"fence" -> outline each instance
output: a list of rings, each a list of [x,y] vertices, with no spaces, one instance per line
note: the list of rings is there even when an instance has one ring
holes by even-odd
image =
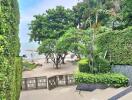
[[[27,78],[23,78],[22,83],[22,90],[26,90],[37,89],[43,89],[47,88],[47,77],[45,76],[41,77],[35,77]]]
[[[48,88],[50,90],[60,86],[63,86],[74,85],[75,81],[74,83],[74,78],[72,74],[68,74],[66,75],[57,75],[47,78],[46,76],[38,77],[24,78],[23,77],[22,84],[22,90],[26,90],[39,89],[44,89]]]
[[[130,65],[114,65],[112,68],[113,73],[114,72],[123,74],[129,78],[129,85],[132,85],[132,66]]]
[[[72,74],[68,74],[70,75],[59,75],[53,76],[48,78],[48,89],[50,90],[59,86],[63,86],[74,85],[75,83],[74,78]]]

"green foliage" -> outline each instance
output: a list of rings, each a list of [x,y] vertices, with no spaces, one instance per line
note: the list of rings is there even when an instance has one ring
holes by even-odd
[[[69,51],[73,53],[77,56],[82,56],[80,55],[84,56],[87,56],[89,52],[88,47],[89,49],[89,33],[88,35],[87,31],[79,29],[74,28],[70,28],[70,29],[66,31],[66,33],[58,40],[57,44],[57,48],[61,50],[66,51],[66,52]]]
[[[16,99],[14,100],[18,100],[20,96],[21,88],[22,84],[21,86],[22,76],[22,58],[17,57],[16,60],[16,64],[15,62],[16,66],[16,72],[15,77],[16,75],[16,82],[15,80],[16,84]],[[14,87],[15,87],[15,86],[14,85]]]
[[[18,100],[19,98],[20,93],[21,73],[21,63],[17,63],[22,61],[21,60],[21,59],[17,56],[19,56],[20,48],[20,46],[18,34],[19,28],[19,11],[18,4],[17,0],[1,0],[0,3],[0,70],[1,68],[0,73],[0,99],[5,100]],[[18,59],[20,60],[18,61],[17,59]],[[15,58],[17,57],[19,58]]]
[[[36,41],[40,43],[40,48],[39,46],[38,50],[40,54],[44,53],[47,56],[53,61],[56,66],[57,69],[58,67],[58,63],[60,63],[60,60],[64,58],[62,56],[64,55],[65,58],[66,53],[64,49],[60,48],[57,47],[57,43],[59,38],[63,35],[64,35],[67,30],[75,24],[73,24],[73,20],[72,11],[69,9],[65,9],[65,8],[61,6],[58,6],[54,9],[48,9],[45,14],[39,15],[35,15],[35,20],[32,20],[31,24],[30,24],[29,28],[31,31],[30,36],[30,40],[32,41]]]
[[[28,26],[30,26],[29,28],[31,31],[30,36],[30,40],[32,41],[36,41],[40,42],[46,39],[57,39],[63,35],[67,29],[68,29],[73,26],[73,24],[72,11],[69,9],[65,9],[65,8],[61,6],[58,6],[54,9],[48,9],[45,14],[39,15],[35,15],[35,20],[32,20],[31,24]]]
[[[56,48],[56,40],[54,39],[45,39],[40,45],[38,49],[39,54],[48,54],[55,53],[57,51]]]
[[[109,61],[108,61],[105,59],[101,57],[97,56],[95,56],[94,59],[94,68],[93,68],[95,71],[95,73],[99,73],[97,72],[102,73],[110,72],[111,70],[110,64]]]
[[[82,23],[84,24],[88,18],[89,16],[86,14],[90,12],[89,11],[87,3],[82,2],[80,3],[76,4],[78,5],[73,6],[74,22],[74,24],[77,28],[78,24],[80,28]],[[88,24],[87,23],[86,25],[82,27],[86,28],[90,25]]]
[[[132,8],[132,0],[123,0],[122,3],[123,1],[122,5],[122,9],[123,21],[124,22],[126,27],[131,26],[132,26],[132,19],[131,21],[132,15],[132,10],[131,12]]]
[[[97,56],[97,57],[94,58],[94,66],[90,66],[90,61],[87,59],[83,59],[79,61],[79,70],[80,72],[91,73],[104,73],[112,71],[111,70],[111,69],[110,65],[108,61],[102,58]]]
[[[98,37],[96,42],[98,49],[98,50],[103,57],[106,53],[106,59],[112,63],[115,64],[128,64],[132,65],[132,59],[130,55],[132,55],[132,51],[131,47],[132,43],[132,27],[129,27],[123,30],[121,30],[109,31],[104,33]]]
[[[128,86],[128,78],[125,76],[121,74],[112,73],[98,74],[93,74],[85,73],[77,72],[77,74],[76,72],[74,76],[75,78],[75,82],[78,84],[82,83],[91,84],[104,84],[109,86],[116,87]]]
[[[21,88],[22,74],[22,59],[18,57],[16,57],[15,60],[15,65],[14,63],[15,68],[11,70],[14,70],[14,72],[12,72],[12,79],[11,77],[12,81],[10,82],[11,88],[11,100],[18,100],[20,96]]]
[[[8,72],[10,67],[11,67],[8,63],[7,59],[2,55],[0,55],[0,70],[1,68],[0,73],[0,96],[1,98],[0,99],[5,100],[7,95],[6,93],[8,88],[7,87],[9,83],[8,76]]]
[[[23,66],[23,70],[31,70],[37,67],[37,65],[33,63],[27,61],[23,61],[22,66]]]
[[[90,72],[89,61],[88,59],[83,59],[78,62],[79,67],[79,71],[82,72]]]

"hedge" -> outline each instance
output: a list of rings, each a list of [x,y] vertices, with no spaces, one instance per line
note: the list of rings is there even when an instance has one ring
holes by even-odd
[[[20,48],[20,44],[18,35],[19,31],[19,12],[18,1],[16,0],[1,0],[0,3],[0,23],[1,26],[0,31],[0,67],[0,100],[19,100],[20,91],[21,85],[21,78],[22,72],[21,74],[22,68],[21,59],[19,56]]]
[[[132,56],[131,58],[132,52],[132,27],[129,27],[123,30],[118,30],[108,31],[103,33],[99,36],[97,38],[96,45],[98,49],[99,52],[104,56],[107,51],[106,58],[106,59],[110,61],[113,64],[121,64],[132,65]]]
[[[86,73],[76,72],[74,75],[75,80],[76,84],[86,83],[87,84],[104,84],[108,86],[117,87],[121,87],[129,85],[128,84],[128,78],[125,76],[121,74],[112,73],[108,73],[102,74],[103,73],[99,74],[92,74]]]
[[[16,76],[15,81],[16,79],[15,83],[16,81],[16,86],[14,86],[16,89],[16,93],[15,91],[16,95],[16,99],[14,100],[19,100],[21,89],[22,75],[22,58],[18,57],[16,57],[15,63],[16,69],[15,78]]]
[[[82,72],[90,72],[89,62],[88,59],[83,59],[78,62],[79,67],[79,71]]]

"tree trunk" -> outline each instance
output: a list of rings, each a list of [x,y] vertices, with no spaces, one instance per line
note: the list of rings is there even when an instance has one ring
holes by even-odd
[[[65,63],[64,61],[65,57],[62,57],[61,60],[62,60],[62,64],[66,64]]]
[[[46,62],[49,63],[49,55],[46,55],[45,59],[46,57]]]
[[[46,62],[49,63],[49,58],[46,58]]]
[[[62,56],[58,55],[55,62],[56,69],[57,69],[59,68],[58,64],[59,65],[61,58],[61,57]]]
[[[62,62],[60,63],[65,64],[65,60],[64,62],[66,55],[65,53],[64,56],[61,56],[61,60]]]
[[[55,64],[57,70],[58,68],[59,70],[58,63]]]

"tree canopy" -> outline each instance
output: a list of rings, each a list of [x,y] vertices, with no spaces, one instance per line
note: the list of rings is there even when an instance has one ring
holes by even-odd
[[[41,15],[37,15],[33,16],[35,17],[35,21],[34,19],[29,26],[30,31],[31,29],[30,36],[30,40],[32,41],[36,41],[40,42],[44,40],[45,39],[49,38],[52,39],[57,39],[63,35],[67,29],[68,29],[73,26],[73,20],[72,11],[69,9],[65,9],[65,8],[61,6],[58,6],[54,9],[49,9],[46,11],[47,12]]]
[[[85,0],[82,2],[80,2],[71,9],[65,9],[65,8],[61,6],[57,6],[56,8],[52,9],[48,9],[45,14],[39,15],[34,15],[35,19],[33,20],[29,26],[30,31],[31,29],[30,36],[30,40],[32,41],[36,41],[40,43],[40,48],[39,46],[38,50],[41,55],[43,53],[48,57],[55,60],[54,62],[55,64],[58,58],[58,62],[60,62],[62,55],[66,55],[69,51],[79,56],[86,56],[93,61],[94,61],[94,54],[98,48],[96,48],[97,43],[96,40],[99,37],[103,34],[107,32],[111,32],[113,30],[121,30],[126,27],[129,26],[131,21],[129,19],[131,15],[130,10],[129,3],[132,3],[128,0],[123,1],[117,0],[108,0],[110,1],[102,0]],[[124,7],[121,6],[126,4],[128,7],[124,6]],[[105,53],[104,56],[107,52],[103,52]]]

